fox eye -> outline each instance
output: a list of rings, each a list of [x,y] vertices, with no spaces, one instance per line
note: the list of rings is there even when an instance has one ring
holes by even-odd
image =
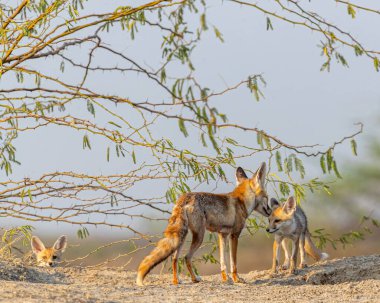
[[[53,256],[52,259],[55,260],[57,259],[57,256]]]
[[[282,220],[277,219],[276,220],[275,218],[274,223],[278,223]]]

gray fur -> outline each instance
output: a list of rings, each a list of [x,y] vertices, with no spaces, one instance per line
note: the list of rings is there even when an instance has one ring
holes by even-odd
[[[295,269],[297,261],[298,249],[300,252],[300,267],[302,268],[306,267],[305,255],[307,253],[316,260],[325,259],[329,256],[328,255],[319,251],[315,246],[311,239],[308,229],[308,220],[303,210],[298,206],[296,204],[294,197],[289,197],[285,203],[281,205],[276,199],[272,198],[269,204],[271,208],[272,212],[269,218],[269,225],[267,229],[267,232],[275,234],[275,241],[273,249],[273,260],[272,271],[275,273],[280,260],[280,248],[282,247],[285,253],[285,260],[282,268],[286,269],[290,268],[290,273],[295,273]],[[286,239],[292,240],[292,251],[290,255]]]

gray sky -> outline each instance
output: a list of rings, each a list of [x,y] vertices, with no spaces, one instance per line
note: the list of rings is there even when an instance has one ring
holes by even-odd
[[[380,74],[375,72],[372,62],[366,58],[356,58],[352,50],[339,50],[346,55],[350,69],[334,63],[330,72],[320,72],[323,61],[318,46],[321,38],[318,34],[272,19],[274,31],[266,31],[266,17],[257,11],[226,2],[210,1],[207,10],[207,19],[211,28],[193,54],[196,71],[195,75],[208,87],[218,90],[234,85],[251,74],[263,74],[268,85],[263,89],[266,99],[256,102],[247,89],[243,88],[215,99],[213,103],[229,116],[230,121],[252,127],[258,127],[290,144],[300,145],[319,143],[326,146],[357,129],[353,124],[360,121],[365,124],[365,134],[358,138],[359,151],[358,162],[365,159],[367,145],[365,135],[375,134],[380,106],[379,80]],[[82,151],[82,134],[71,131],[52,128],[20,136],[17,142],[18,158],[23,164],[14,170],[13,178],[37,176],[47,171],[72,170],[90,173],[123,172],[124,160],[112,159],[110,163],[106,162],[104,141],[92,139],[93,151]],[[380,18],[359,13],[354,21],[347,15],[345,6],[337,5],[332,0],[330,4],[312,1],[311,6],[320,6],[320,12],[358,37],[364,44],[374,49],[380,49]],[[119,50],[136,55],[141,63],[156,67],[160,56],[157,46],[160,40],[150,31],[141,30],[134,43],[125,33],[114,29],[106,40]],[[161,97],[157,88],[146,86],[142,76],[130,77],[117,77],[101,74],[89,77],[89,83],[108,93],[115,93],[138,99]],[[170,123],[162,123],[155,127],[156,133],[171,136],[179,143],[200,149],[201,143],[195,138],[184,139],[181,133],[173,134]],[[336,151],[341,163],[353,160],[348,142]],[[254,170],[261,160],[246,160],[238,164]],[[216,39],[212,29],[213,24],[222,32],[225,44]],[[322,174],[317,168],[319,161],[311,161],[307,168],[313,173]],[[111,59],[98,52],[96,59],[99,64],[107,62]],[[218,192],[230,191],[233,185],[219,184]],[[242,140],[257,140],[251,135],[242,134],[237,136]],[[55,233],[63,229],[51,223],[48,230]],[[60,63],[47,60],[43,70]],[[97,1],[90,5],[101,11],[103,3]],[[61,77],[73,79],[79,75],[70,73],[68,68],[68,73]],[[83,111],[83,105],[73,111]],[[83,50],[75,50],[80,57]],[[98,119],[107,119],[100,115]],[[204,186],[204,190],[213,190]]]

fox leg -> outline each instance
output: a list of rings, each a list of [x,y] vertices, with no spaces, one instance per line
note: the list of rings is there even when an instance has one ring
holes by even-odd
[[[225,252],[227,236],[226,234],[218,233],[219,239],[220,260],[221,272],[222,281],[225,282],[229,281],[227,272],[226,259]]]
[[[272,274],[278,273],[277,272],[277,267],[279,263],[280,259],[280,253],[281,243],[283,239],[275,236],[275,239],[273,245],[273,253],[272,266],[272,270],[271,268]]]
[[[283,239],[281,245],[282,243],[283,252],[284,250],[285,259],[283,264],[282,267],[283,270],[287,270],[289,267],[290,263],[289,246],[286,240],[287,239]]]
[[[195,252],[201,245],[203,241],[204,234],[204,230],[200,230],[202,231],[194,232],[193,230],[193,236],[191,245],[189,251],[185,257],[186,264],[192,280],[192,282],[197,283],[201,281],[201,278],[195,274],[193,269],[192,262],[192,258]]]
[[[296,272],[296,267],[297,259],[299,244],[299,237],[295,239],[294,238],[292,245],[292,252],[290,265],[290,269],[289,274],[295,274]]]
[[[180,244],[180,245],[174,253],[172,259],[173,277],[173,284],[176,285],[182,282],[178,279],[178,260],[181,249],[183,245],[184,244]]]
[[[308,266],[307,265],[305,259],[305,233],[301,234],[299,242],[300,258],[300,268],[304,268]]]
[[[236,235],[231,235],[230,238],[230,269],[232,274],[232,278],[235,283],[244,283],[244,280],[239,277],[237,273],[237,254],[238,240],[238,236]]]

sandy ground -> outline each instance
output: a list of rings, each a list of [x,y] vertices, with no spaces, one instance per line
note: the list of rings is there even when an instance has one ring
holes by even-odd
[[[373,255],[331,260],[313,265],[288,278],[284,272],[271,279],[268,271],[255,271],[242,275],[247,283],[241,284],[225,284],[220,281],[220,275],[204,276],[202,282],[194,285],[186,275],[182,275],[183,284],[175,286],[170,284],[171,276],[167,274],[163,275],[149,275],[146,280],[147,284],[144,288],[135,286],[135,273],[119,269],[59,268],[47,268],[27,267],[20,265],[11,265],[6,262],[0,262],[0,302],[148,302],[290,302],[380,302],[380,255]]]

